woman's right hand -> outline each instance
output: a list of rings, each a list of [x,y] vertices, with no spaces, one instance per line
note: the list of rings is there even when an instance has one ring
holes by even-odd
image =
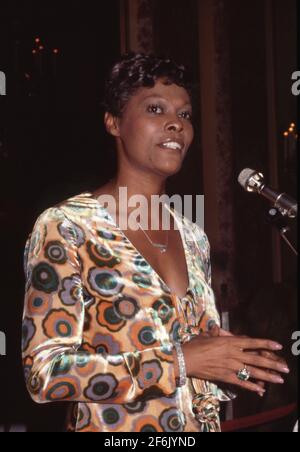
[[[246,366],[250,373],[250,377],[256,380],[280,384],[284,383],[283,379],[277,375],[269,372],[273,371],[286,374],[290,372],[286,364],[274,360],[252,352],[269,351],[273,352],[281,350],[282,346],[275,342],[269,340],[248,338],[236,336],[228,336],[210,337],[196,336],[189,342],[183,344],[182,347],[185,359],[187,376],[209,381],[214,382],[221,382],[236,385],[262,395],[264,391],[260,385],[254,382],[241,380],[237,377],[237,373]]]

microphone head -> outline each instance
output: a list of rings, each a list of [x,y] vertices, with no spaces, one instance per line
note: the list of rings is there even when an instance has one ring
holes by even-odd
[[[243,188],[247,191],[249,192],[258,191],[258,190],[261,186],[263,184],[264,178],[263,174],[255,170],[247,168],[246,168],[241,171],[241,172],[238,177],[238,181]]]

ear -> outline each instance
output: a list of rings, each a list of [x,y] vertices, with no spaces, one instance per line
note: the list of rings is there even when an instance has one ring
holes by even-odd
[[[120,135],[119,124],[119,118],[116,117],[111,114],[112,113],[106,112],[104,116],[104,122],[107,132],[112,135],[116,137],[117,137]]]

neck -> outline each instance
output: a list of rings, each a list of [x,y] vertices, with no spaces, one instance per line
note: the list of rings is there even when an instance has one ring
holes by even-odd
[[[118,199],[119,191],[119,187],[125,187],[127,190],[127,195],[129,200],[131,196],[137,195],[141,195],[146,198],[149,204],[151,204],[151,196],[154,195],[160,196],[166,194],[165,179],[152,174],[131,172],[125,174],[119,171],[116,176],[109,183],[114,196]]]
[[[119,221],[120,208],[119,199],[119,189],[123,187],[127,188],[127,202],[129,202],[130,198],[135,195],[142,195],[147,201],[147,214],[150,221],[154,214],[151,210],[151,196],[156,195],[161,196],[166,194],[165,185],[165,180],[162,180],[162,177],[158,178],[148,174],[138,174],[136,171],[131,174],[128,173],[118,172],[116,176],[108,182],[105,188],[105,192],[112,195],[115,198],[117,211],[116,213],[117,217],[117,221]],[[136,199],[134,202],[134,207],[127,206],[127,213],[130,214],[130,212],[136,208]],[[159,213],[159,223],[161,226],[162,218],[162,206],[160,206]],[[121,205],[122,203],[122,197],[121,199]]]

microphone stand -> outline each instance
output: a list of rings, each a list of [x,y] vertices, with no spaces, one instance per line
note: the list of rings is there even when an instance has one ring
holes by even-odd
[[[287,215],[285,210],[281,210],[280,208],[272,207],[268,212],[268,220],[271,224],[277,228],[283,240],[284,240],[295,255],[298,256],[298,252],[289,240],[287,236],[286,235],[290,230],[290,228],[284,218]]]

